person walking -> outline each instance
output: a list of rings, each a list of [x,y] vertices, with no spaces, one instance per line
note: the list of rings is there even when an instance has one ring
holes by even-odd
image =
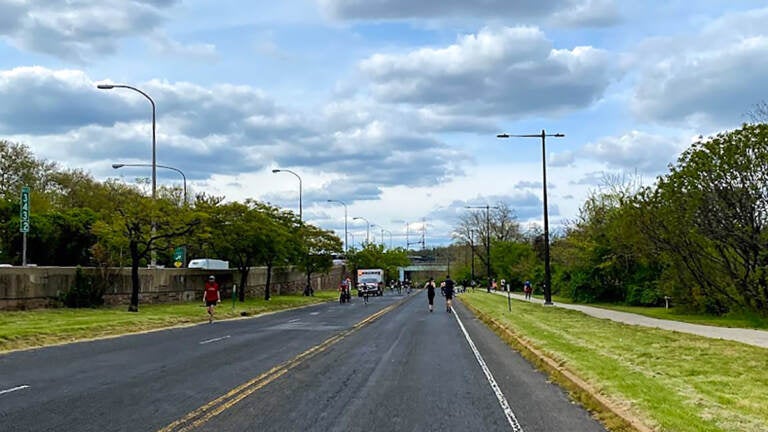
[[[433,312],[433,305],[435,294],[435,290],[436,286],[435,285],[434,278],[430,277],[429,281],[425,284],[425,288],[427,289],[427,293],[429,310],[431,312]]]
[[[216,305],[220,300],[220,296],[219,285],[215,280],[215,276],[211,275],[205,285],[204,300],[209,318],[209,323],[213,322],[214,309]]]
[[[530,281],[525,281],[524,285],[524,289],[525,299],[530,301],[532,297],[532,290],[533,292],[532,286]]]
[[[446,302],[446,311],[451,314],[452,311],[452,301],[454,293],[454,281],[447,275],[445,281],[444,291]]]

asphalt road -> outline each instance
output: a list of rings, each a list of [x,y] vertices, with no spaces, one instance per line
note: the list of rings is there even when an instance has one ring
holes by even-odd
[[[425,293],[419,292],[408,298],[388,294],[365,305],[356,296],[348,306],[331,303],[255,318],[216,323],[0,355],[0,431],[9,431],[399,431],[604,431],[603,427],[472,316],[460,304],[453,315],[438,306],[433,314],[427,311]]]

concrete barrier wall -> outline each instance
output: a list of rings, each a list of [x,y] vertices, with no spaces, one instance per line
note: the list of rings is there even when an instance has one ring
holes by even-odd
[[[0,310],[18,310],[60,306],[59,297],[60,293],[68,291],[74,284],[76,267],[0,267]],[[214,270],[162,268],[150,269],[143,268],[139,270],[140,284],[140,303],[161,303],[187,301],[201,299],[205,282],[210,274],[215,275],[222,289],[222,298],[231,298],[233,284],[239,284],[240,274],[236,269]],[[105,291],[104,298],[106,304],[128,304],[131,292],[131,277],[129,268],[83,268],[84,274],[90,276],[92,281],[104,287]],[[272,272],[271,293],[276,295],[303,292],[307,276],[297,269],[289,268],[274,268]],[[344,272],[343,266],[336,266],[326,274],[313,274],[311,281],[314,290],[336,290]],[[246,297],[263,296],[266,282],[266,267],[252,267],[249,272],[246,290]]]

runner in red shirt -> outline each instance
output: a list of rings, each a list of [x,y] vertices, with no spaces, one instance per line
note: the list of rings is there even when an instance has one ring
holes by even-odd
[[[209,323],[212,323],[215,305],[220,301],[220,297],[219,286],[215,280],[215,276],[211,275],[205,285],[205,289],[204,298],[205,303],[209,317]]]

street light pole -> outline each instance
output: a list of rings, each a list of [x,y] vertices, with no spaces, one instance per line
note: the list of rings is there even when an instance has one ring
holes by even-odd
[[[286,172],[294,175],[299,181],[299,211],[300,221],[302,221],[303,223],[302,206],[302,180],[300,176],[296,173],[290,170],[286,169],[273,169],[272,171],[273,173]]]
[[[348,230],[347,225],[348,215],[348,211],[347,204],[344,202],[340,200],[334,200],[328,199],[327,202],[332,203],[334,203],[333,202],[342,204],[344,207],[345,212],[344,215],[344,221],[345,243],[345,253],[348,253],[349,249],[348,244]]]
[[[183,189],[184,203],[186,204],[188,203],[187,190],[187,181],[185,175],[180,169],[165,165],[157,164],[156,167],[161,168],[172,170],[178,172],[182,176],[183,180]],[[112,165],[112,169],[118,169],[124,167],[150,167],[152,164],[129,164],[117,163]]]
[[[365,221],[367,225],[367,229],[366,242],[368,245],[370,242],[370,228],[371,224],[370,223],[366,218],[362,217],[354,217],[353,220],[363,220]]]
[[[120,84],[99,84],[96,88],[103,90],[110,90],[116,88],[123,88],[135,91],[141,94],[150,102],[152,109],[152,197],[154,201],[156,198],[156,187],[157,183],[156,168],[156,106],[154,100],[146,93],[139,89],[132,86]],[[151,266],[156,267],[156,254],[153,248],[151,252]],[[152,234],[154,235],[156,227],[153,221],[152,226]]]
[[[543,216],[545,244],[545,274],[544,287],[545,305],[552,305],[551,292],[552,294],[551,285],[550,250],[549,237],[548,209],[547,192],[546,161],[546,136],[562,138],[566,135],[560,133],[552,134],[547,134],[543,128],[540,134],[524,134],[520,135],[506,134],[498,134],[496,138],[509,138],[513,137],[536,138],[540,138],[542,145],[542,162],[543,184]]]

